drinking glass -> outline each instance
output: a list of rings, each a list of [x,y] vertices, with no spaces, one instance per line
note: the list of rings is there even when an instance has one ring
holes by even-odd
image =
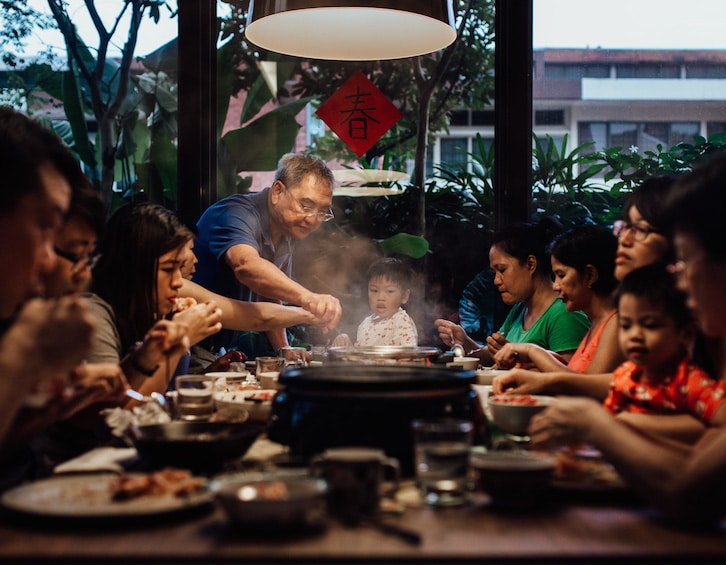
[[[473,434],[473,422],[466,420],[442,418],[414,420],[412,424],[413,429],[416,481],[425,503],[435,506],[455,506],[467,503],[467,480],[469,468],[469,455]]]
[[[307,349],[303,347],[284,347],[280,349],[280,356],[284,361],[285,367],[291,366],[296,367],[303,367],[307,366]]]

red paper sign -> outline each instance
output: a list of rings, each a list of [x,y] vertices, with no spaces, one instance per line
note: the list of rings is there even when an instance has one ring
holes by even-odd
[[[340,137],[359,157],[366,153],[403,115],[362,72],[358,71],[345,82],[316,112],[326,125]]]

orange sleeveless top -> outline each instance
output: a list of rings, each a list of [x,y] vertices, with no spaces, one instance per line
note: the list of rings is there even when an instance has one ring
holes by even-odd
[[[590,328],[568,363],[568,368],[580,373],[585,373],[591,362],[599,345],[604,328],[612,317],[618,312],[614,310],[597,328]],[[595,329],[592,338],[588,341],[588,337]]]

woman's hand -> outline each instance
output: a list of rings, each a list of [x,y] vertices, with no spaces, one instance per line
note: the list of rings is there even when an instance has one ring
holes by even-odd
[[[192,305],[173,315],[172,321],[187,325],[187,334],[190,344],[195,344],[201,341],[207,337],[216,333],[222,329],[221,318],[222,320],[222,311],[213,300],[206,302]]]
[[[145,368],[161,364],[168,356],[185,354],[189,349],[188,325],[176,321],[160,320],[147,332],[142,343],[133,354],[137,363]]]
[[[497,368],[504,369],[510,369],[514,367],[527,365],[531,364],[528,352],[530,344],[524,343],[518,343],[506,342],[493,356],[494,362]]]
[[[504,336],[501,332],[494,332],[493,334],[486,338],[487,345],[490,355],[494,356],[509,342]]]
[[[614,418],[603,408],[602,404],[593,399],[573,397],[558,397],[556,401],[547,408],[533,417],[530,423],[529,432],[533,447],[549,447],[583,442],[592,443],[592,432],[599,426],[614,426]]]
[[[538,372],[515,368],[509,371],[505,374],[494,377],[492,384],[492,392],[495,394],[536,394],[542,392],[546,386],[546,379],[545,374]]]
[[[445,345],[451,347],[456,344],[462,345],[467,352],[479,347],[477,343],[469,337],[465,330],[459,325],[444,319],[437,319],[434,323],[441,339]]]

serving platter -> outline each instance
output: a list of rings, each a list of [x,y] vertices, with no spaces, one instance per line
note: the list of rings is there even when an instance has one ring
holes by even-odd
[[[112,496],[112,484],[118,475],[111,473],[85,474],[50,478],[19,486],[4,493],[0,501],[6,509],[34,516],[57,518],[90,519],[107,519],[132,518],[182,512],[212,503],[213,497],[207,488],[182,496],[176,496],[170,493],[159,495],[145,495],[125,500],[114,500]]]

